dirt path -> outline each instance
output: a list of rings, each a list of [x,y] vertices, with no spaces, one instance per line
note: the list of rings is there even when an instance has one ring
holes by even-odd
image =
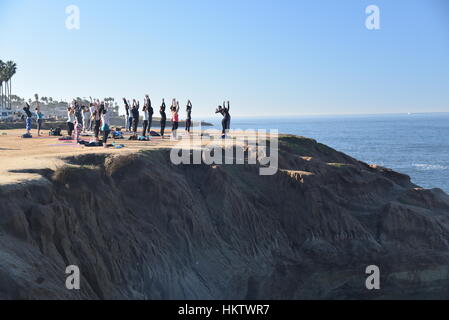
[[[40,179],[40,175],[36,174],[14,172],[32,169],[53,169],[64,164],[62,159],[70,156],[82,154],[97,153],[124,154],[137,151],[158,148],[171,148],[176,142],[170,140],[169,136],[162,140],[160,137],[155,137],[150,141],[131,141],[127,140],[128,135],[126,135],[124,140],[116,140],[116,143],[125,145],[125,148],[120,149],[99,147],[89,148],[70,142],[59,141],[57,137],[48,137],[48,131],[43,131],[42,136],[37,138],[34,134],[33,139],[23,139],[20,137],[24,132],[23,128],[15,130],[0,130],[0,184],[11,184],[22,183],[31,180]],[[92,139],[88,137],[82,137],[86,140]],[[115,140],[110,139],[108,144]]]

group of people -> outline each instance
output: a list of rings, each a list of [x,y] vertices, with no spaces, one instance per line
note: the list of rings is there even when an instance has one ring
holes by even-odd
[[[78,101],[74,100],[70,103],[67,109],[67,129],[68,137],[74,140],[78,143],[82,143],[81,134],[86,133],[89,131],[93,132],[96,143],[100,143],[106,147],[108,138],[111,131],[110,126],[110,118],[109,103],[97,99],[93,100],[91,97],[91,102],[89,106],[81,105]],[[100,133],[102,133],[102,137],[100,137]]]
[[[106,147],[108,138],[111,132],[110,123],[110,106],[108,102],[90,98],[90,106],[82,105],[76,100],[72,100],[67,109],[67,128],[68,136],[80,143],[80,136],[88,132],[92,132],[96,142],[101,143]],[[152,133],[151,129],[153,124],[153,119],[154,111],[150,97],[146,94],[141,112],[143,113],[143,127],[141,136],[138,135],[138,130],[140,118],[140,100],[133,99],[132,104],[125,97],[123,100],[125,107],[126,116],[125,121],[125,129],[132,133],[131,140],[148,140]],[[223,117],[222,124],[222,137],[225,138],[230,127],[231,118],[230,113],[230,103],[228,100],[216,109],[216,114],[220,113]],[[176,139],[178,138],[180,103],[174,98],[171,103],[170,110],[172,126],[172,137]],[[166,104],[163,98],[162,103],[159,109],[160,117],[160,136],[164,138],[167,120]],[[192,111],[193,107],[192,102],[188,99],[186,108],[185,132],[190,135],[193,124],[192,119]],[[24,109],[26,116],[26,131],[29,136],[31,130],[33,114],[30,110],[30,106],[27,102]],[[35,114],[37,122],[38,135],[40,135],[44,117],[37,102],[35,110]]]
[[[125,127],[128,131],[133,132],[134,137],[136,137],[140,119],[140,102],[134,98],[131,106],[130,101],[123,97],[123,99],[126,114]],[[142,137],[146,137],[147,135],[151,135],[151,129],[153,122],[153,118],[154,110],[152,106],[151,100],[147,94],[144,101],[144,105],[142,109],[143,115],[143,126]],[[179,126],[179,114],[180,108],[179,101],[173,99],[170,108],[172,127],[172,136],[177,139],[177,133]],[[165,135],[165,131],[167,120],[166,106],[165,99],[162,99],[162,103],[159,109],[160,117],[160,135],[163,139]],[[188,100],[186,108],[187,115],[185,131],[189,133],[191,132],[192,122],[192,112],[193,106],[190,100]]]

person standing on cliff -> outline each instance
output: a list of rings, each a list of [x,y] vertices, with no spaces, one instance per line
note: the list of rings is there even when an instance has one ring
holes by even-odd
[[[148,113],[148,130],[149,136],[151,133],[152,122],[153,118],[154,110],[152,107],[151,100],[148,94],[145,97],[145,107]]]
[[[89,126],[88,131],[93,131],[94,124],[93,115],[95,111],[95,104],[93,102],[91,97],[90,97],[89,116]]]
[[[44,119],[44,116],[40,109],[40,105],[38,101],[35,111],[37,120],[37,130],[38,136],[41,136],[40,132],[41,132],[42,127]]]
[[[179,125],[179,109],[180,111],[179,101],[174,100],[174,104],[173,102],[171,109],[172,117],[172,138],[177,139],[177,132]]]
[[[103,147],[105,148],[109,147],[107,146],[107,142],[110,132],[110,118],[109,105],[107,102],[102,110],[101,115],[102,125],[101,130],[103,133]]]
[[[67,109],[67,130],[68,136],[72,136],[74,130],[75,114],[74,106],[71,103]]]
[[[227,105],[227,109],[226,107],[226,103],[224,100],[223,105],[223,107],[221,106],[218,107],[215,113],[219,113],[223,115],[222,126],[222,136],[223,140],[227,135],[230,129],[230,127],[231,117],[229,112],[230,110],[230,103],[228,100]]]
[[[127,100],[127,103],[129,107],[129,111],[128,126],[128,132],[131,132],[132,130],[133,120],[132,113],[132,109],[131,105],[130,100]]]
[[[123,97],[123,101],[125,106],[125,130],[127,131],[131,131],[129,130],[130,126],[130,107],[128,102],[125,97],[124,99]]]
[[[133,100],[133,104],[131,112],[133,120],[133,138],[136,139],[137,139],[137,132],[139,121],[140,115],[139,113],[140,103],[134,99]]]
[[[30,135],[32,124],[32,114],[30,110],[31,106],[27,103],[25,103],[26,105],[23,109],[26,115],[25,126],[26,124],[26,134],[29,135]]]
[[[148,127],[149,119],[148,121],[149,117],[148,106],[146,102],[145,102],[142,110],[143,114],[143,129],[142,136],[145,137],[146,137]]]
[[[185,131],[190,134],[192,123],[192,119],[191,115],[193,106],[190,100],[188,100],[186,109],[187,115],[185,126]]]
[[[94,107],[94,111],[92,115],[92,119],[94,123],[94,132],[95,138],[97,142],[99,141],[99,137],[101,121],[101,112],[102,108],[99,102],[95,102]]]
[[[162,99],[162,104],[160,108],[160,113],[161,117],[160,124],[161,127],[160,134],[163,139],[164,135],[166,124],[167,115],[166,114],[166,106],[165,101],[166,100]]]
[[[82,107],[83,123],[83,133],[86,133],[89,128],[90,112],[90,108],[86,106],[82,106],[81,109]]]
[[[74,127],[74,139],[77,143],[80,139],[80,137],[83,127],[83,121],[82,108],[78,102],[76,101],[74,101],[75,118]]]

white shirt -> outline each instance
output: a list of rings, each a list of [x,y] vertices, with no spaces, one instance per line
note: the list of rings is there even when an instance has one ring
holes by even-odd
[[[110,113],[107,109],[107,111],[104,115],[104,112],[101,117],[102,118],[102,122],[103,126],[106,125],[110,126]]]
[[[68,122],[74,123],[75,121],[75,114],[71,112],[68,112],[68,119],[67,123]]]
[[[83,110],[82,116],[83,114],[83,119],[89,119],[91,115],[89,108],[86,112],[86,110]]]
[[[143,114],[143,119],[144,121],[148,121],[149,119],[149,115],[148,110],[145,110]]]

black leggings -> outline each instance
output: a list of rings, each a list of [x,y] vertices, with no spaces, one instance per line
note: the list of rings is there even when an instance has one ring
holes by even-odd
[[[43,120],[44,119],[38,119],[37,122],[37,128],[38,132],[40,132],[42,128]]]
[[[163,119],[162,117],[161,121],[161,125],[160,123],[161,129],[160,134],[163,138],[164,134],[166,125],[166,119]]]
[[[99,136],[100,131],[100,127],[101,121],[99,120],[95,120],[95,125],[94,129],[95,137],[98,138]]]
[[[179,126],[179,122],[173,122],[172,129],[172,134],[175,138],[177,135],[177,131]]]
[[[139,118],[133,118],[133,132],[136,133],[137,133],[137,130],[139,122]]]
[[[74,124],[71,122],[67,122],[68,130],[67,129],[68,133],[68,136],[72,136],[72,135],[74,128]]]
[[[230,128],[230,118],[223,118],[222,123],[222,134],[225,135]]]
[[[191,119],[187,119],[186,121],[186,125],[185,130],[188,132],[190,132],[192,123],[192,120]]]
[[[110,132],[110,130],[105,130],[103,133],[103,141],[104,145],[106,145]]]
[[[147,128],[149,132],[149,130],[148,126],[149,122],[148,120],[144,120],[143,125],[143,131],[142,136],[146,136],[147,130]]]

